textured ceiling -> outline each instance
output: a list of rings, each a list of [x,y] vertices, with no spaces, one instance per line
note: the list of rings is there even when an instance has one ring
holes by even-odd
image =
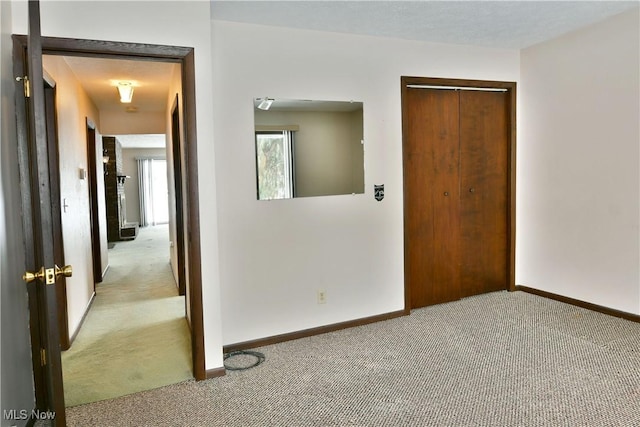
[[[211,8],[212,19],[305,29],[387,37],[445,43],[461,44],[520,49],[542,42],[639,6],[639,1],[365,1],[223,1],[213,0]]]
[[[286,27],[446,43],[476,45],[519,49],[547,40],[602,20],[640,5],[639,1],[384,1],[225,1],[211,0],[211,15],[213,19]],[[164,111],[168,94],[168,86],[175,64],[157,62],[118,60],[76,57],[66,57],[65,59],[90,97],[99,109],[105,111],[122,111],[129,105],[119,103],[114,82],[118,80],[134,81],[135,87],[132,105],[139,112]],[[159,139],[145,140],[134,138],[126,141],[132,146],[159,146]]]

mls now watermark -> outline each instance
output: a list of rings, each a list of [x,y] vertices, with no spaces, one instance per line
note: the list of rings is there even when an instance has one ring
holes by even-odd
[[[54,411],[43,411],[36,409],[30,411],[25,409],[20,410],[14,409],[7,410],[3,410],[3,418],[6,420],[27,420],[31,418],[35,420],[54,420],[56,415]]]

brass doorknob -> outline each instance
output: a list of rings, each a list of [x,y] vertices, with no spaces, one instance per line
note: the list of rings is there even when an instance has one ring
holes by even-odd
[[[43,266],[39,271],[35,272],[25,272],[22,277],[25,282],[29,283],[37,279],[43,279],[45,276],[45,271]]]
[[[67,277],[71,277],[73,273],[73,269],[71,265],[66,265],[61,268],[56,265],[55,268],[55,272],[56,278],[62,276]]]
[[[55,279],[61,276],[67,277],[71,277],[73,272],[72,266],[68,265],[61,268],[56,265],[54,268],[46,269],[43,266],[38,272],[25,272],[22,278],[25,282],[29,283],[37,279],[43,280],[47,285],[55,283]]]

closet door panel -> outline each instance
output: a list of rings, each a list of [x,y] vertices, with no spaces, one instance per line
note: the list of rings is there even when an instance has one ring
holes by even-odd
[[[405,270],[411,294],[411,304],[413,308],[460,299],[459,266],[460,249],[458,236],[459,218],[459,168],[458,94],[452,91],[416,89],[408,89],[404,99],[405,123],[404,155],[405,211]]]
[[[509,130],[508,98],[506,92],[462,91],[460,95],[460,194],[461,292],[464,297],[508,288],[508,236],[507,232],[508,198],[508,173],[507,169],[508,159]]]

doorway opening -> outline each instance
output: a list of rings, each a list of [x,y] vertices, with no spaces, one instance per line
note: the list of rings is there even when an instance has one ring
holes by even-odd
[[[88,194],[88,211],[91,222],[91,252],[93,256],[93,285],[90,274],[82,281],[83,271],[77,271],[79,281],[86,282],[88,286],[70,286],[66,295],[60,294],[59,305],[67,315],[67,323],[60,326],[71,338],[63,348],[62,361],[66,406],[83,404],[183,381],[193,377],[189,361],[191,356],[185,297],[178,297],[177,281],[172,271],[176,257],[173,242],[176,228],[184,228],[184,222],[177,222],[174,215],[169,216],[169,180],[182,184],[182,175],[168,174],[166,159],[173,143],[167,131],[168,112],[174,93],[177,98],[181,96],[180,64],[161,62],[43,55],[43,67],[60,80],[59,121],[63,158],[73,159],[77,150],[74,142],[78,118],[86,115],[87,179],[78,180],[63,169],[59,192],[70,201]],[[63,239],[76,243],[68,247],[71,259],[80,260],[83,245],[78,243],[84,233],[81,207],[63,215]],[[135,81],[137,91],[131,102],[124,104],[110,91],[113,81]],[[63,106],[70,101],[77,106],[71,112]],[[141,131],[154,131],[158,134],[140,134]]]
[[[43,54],[62,56],[83,56],[99,58],[113,58],[143,60],[154,60],[179,64],[181,68],[180,78],[183,89],[181,97],[184,106],[183,113],[183,162],[191,167],[184,168],[183,177],[183,185],[186,189],[183,207],[184,221],[182,228],[190,231],[184,235],[190,238],[185,248],[187,263],[189,291],[187,295],[190,318],[191,344],[192,355],[191,366],[194,377],[199,380],[206,378],[204,358],[204,337],[203,333],[200,258],[200,240],[198,208],[197,162],[195,112],[195,69],[193,49],[180,47],[65,39],[43,37],[41,41]],[[18,75],[25,75],[27,38],[23,36],[14,36],[16,57],[14,69]],[[34,375],[37,379],[42,374],[44,367],[40,365],[42,345],[38,336],[33,336],[32,341],[34,368]],[[60,372],[52,378],[51,390],[45,391],[36,390],[36,396],[44,396],[48,393],[60,400],[62,388],[62,377]],[[86,180],[89,175],[87,170],[76,165],[72,166],[61,164],[61,170],[72,173],[77,179]],[[36,325],[41,321],[36,317],[41,307],[31,304],[32,315],[31,322]],[[27,119],[19,113],[18,128],[27,129]],[[60,357],[55,355],[56,349],[52,348],[46,359],[53,362]],[[23,100],[17,103],[17,109],[25,109]],[[26,139],[26,132],[19,132],[19,139]],[[91,246],[93,239],[87,237],[87,245]],[[19,147],[26,147],[27,143],[19,141]],[[46,407],[48,403],[37,403],[38,407]],[[37,331],[39,326],[32,326],[32,331]],[[100,159],[99,150],[96,158]],[[88,219],[88,209],[85,213]],[[66,204],[63,198],[62,204]]]

